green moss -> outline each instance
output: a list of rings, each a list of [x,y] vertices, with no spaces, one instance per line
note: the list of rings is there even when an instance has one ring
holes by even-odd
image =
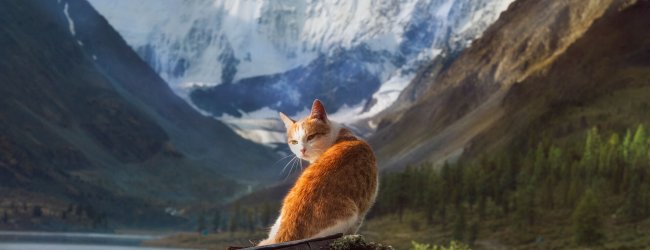
[[[360,235],[348,235],[334,241],[330,245],[330,249],[337,250],[363,249],[366,250],[393,250],[393,247],[373,242],[366,241],[364,237]]]
[[[470,250],[472,249],[468,246],[460,242],[456,241],[451,241],[448,247],[435,245],[431,246],[430,244],[420,243],[413,241],[411,243],[412,245],[411,250]]]

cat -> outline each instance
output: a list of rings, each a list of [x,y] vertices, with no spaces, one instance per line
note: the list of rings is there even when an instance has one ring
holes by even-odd
[[[329,120],[323,104],[318,100],[314,100],[310,115],[298,121],[293,120],[281,112],[279,114],[287,130],[288,143],[291,150],[296,156],[311,163],[303,172],[285,198],[278,218],[270,230],[268,238],[262,241],[258,245],[266,245],[289,241],[327,236],[338,233],[349,234],[355,234],[361,225],[366,213],[373,204],[377,195],[378,185],[377,169],[375,156],[370,146],[365,142],[356,138],[350,131],[339,124]]]

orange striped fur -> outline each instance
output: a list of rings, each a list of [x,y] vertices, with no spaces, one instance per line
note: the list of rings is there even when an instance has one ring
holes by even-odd
[[[309,166],[301,175],[284,200],[280,215],[266,240],[262,241],[259,245],[263,245],[322,236],[338,233],[351,234],[356,233],[362,222],[365,215],[374,202],[377,192],[378,185],[376,161],[373,151],[367,143],[358,139],[348,130],[328,120],[324,107],[320,101],[315,99],[310,116],[296,122],[280,112],[280,116],[287,127],[287,134],[289,145],[293,153],[297,156],[310,162]]]

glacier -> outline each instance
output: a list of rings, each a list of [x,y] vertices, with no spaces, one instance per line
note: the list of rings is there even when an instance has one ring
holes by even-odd
[[[162,0],[154,1],[104,0],[89,0],[140,56],[169,83],[173,90],[196,108],[227,123],[242,136],[266,144],[282,142],[283,128],[275,116],[278,110],[294,116],[302,114],[316,97],[323,100],[334,119],[347,123],[370,117],[390,106],[414,76],[420,66],[447,52],[459,51],[468,46],[504,11],[513,0],[366,0],[352,1],[330,0]]]

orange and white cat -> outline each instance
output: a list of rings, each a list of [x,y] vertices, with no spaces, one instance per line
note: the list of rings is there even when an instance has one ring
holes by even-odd
[[[365,142],[356,138],[349,130],[329,120],[322,104],[319,100],[315,100],[310,115],[298,121],[293,120],[281,112],[280,117],[286,126],[289,146],[292,152],[300,158],[309,161],[310,165],[306,168],[285,198],[278,218],[270,230],[269,237],[258,244],[265,245],[295,240],[325,236],[338,233],[349,234],[355,234],[362,223],[365,215],[374,202],[377,194],[378,184],[378,177],[375,156],[370,146]]]

